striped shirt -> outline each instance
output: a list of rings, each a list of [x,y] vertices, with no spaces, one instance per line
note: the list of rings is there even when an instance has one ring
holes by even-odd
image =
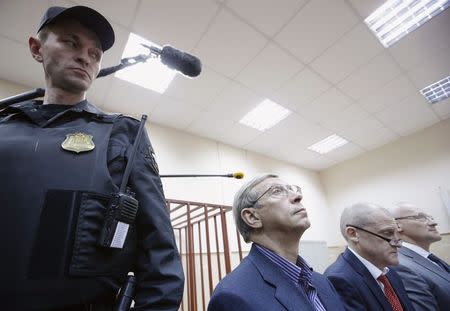
[[[255,243],[256,248],[267,258],[283,271],[288,278],[298,289],[304,291],[314,308],[318,311],[327,311],[323,305],[318,296],[317,291],[311,282],[312,272],[312,268],[308,265],[304,259],[298,256],[296,265],[285,259],[271,250],[264,247]]]

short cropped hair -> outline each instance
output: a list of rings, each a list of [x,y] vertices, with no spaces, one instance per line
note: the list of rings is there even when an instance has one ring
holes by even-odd
[[[259,208],[262,206],[256,201],[259,195],[254,189],[258,185],[265,180],[271,178],[278,178],[278,175],[272,174],[262,174],[255,177],[242,186],[236,194],[234,198],[233,207],[233,213],[236,225],[245,242],[250,242],[250,236],[252,229],[242,220],[241,213],[244,208]]]
[[[341,233],[347,241],[346,230],[346,225],[352,225],[360,227],[364,227],[375,223],[373,216],[381,211],[386,213],[386,214],[390,215],[389,211],[379,205],[372,203],[364,202],[360,202],[345,208],[341,215],[340,223],[340,227]]]

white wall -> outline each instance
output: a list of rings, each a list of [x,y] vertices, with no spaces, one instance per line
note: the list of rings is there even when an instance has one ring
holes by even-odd
[[[434,216],[439,224],[438,228],[441,233],[450,232],[450,219],[439,193],[439,187],[450,192],[450,118],[431,127],[348,161],[339,164],[322,172],[321,179],[325,188],[328,205],[333,211],[331,232],[335,232],[328,240],[333,245],[342,245],[344,241],[338,232],[339,220],[343,208],[358,201],[366,201],[378,203],[388,208],[394,203],[400,201],[410,201]]]
[[[279,174],[286,182],[298,184],[302,187],[304,195],[304,204],[307,209],[312,225],[304,235],[304,239],[327,241],[332,234],[329,230],[331,222],[331,211],[327,206],[322,185],[320,181],[318,173],[247,151],[171,129],[152,124],[149,124],[149,131],[161,174],[203,174],[207,173],[218,174],[240,171],[245,173],[246,178],[241,180],[226,178],[180,178],[174,179],[168,178],[162,179],[167,198],[228,205],[232,204],[234,195],[242,184],[258,173],[269,172]],[[228,216],[228,232],[234,233],[235,229],[231,215]],[[230,234],[230,247],[232,251],[237,250],[234,234]],[[244,246],[244,250],[249,249]]]

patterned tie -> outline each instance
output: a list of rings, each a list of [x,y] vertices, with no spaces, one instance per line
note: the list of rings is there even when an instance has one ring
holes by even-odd
[[[449,265],[442,260],[436,256],[432,254],[430,254],[427,258],[434,262],[438,265],[443,269],[449,273],[450,273],[450,269]]]
[[[401,304],[387,277],[384,275],[382,275],[377,278],[384,286],[384,291],[385,295],[392,307],[393,311],[403,311],[402,305]]]

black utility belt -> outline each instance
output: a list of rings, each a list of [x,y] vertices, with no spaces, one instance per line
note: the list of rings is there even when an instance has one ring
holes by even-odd
[[[58,190],[47,191],[33,248],[29,268],[29,279],[61,279],[73,277],[112,276],[123,277],[131,270],[136,256],[136,241],[135,218],[138,206],[138,202],[130,194],[121,194],[107,195],[84,191]]]

